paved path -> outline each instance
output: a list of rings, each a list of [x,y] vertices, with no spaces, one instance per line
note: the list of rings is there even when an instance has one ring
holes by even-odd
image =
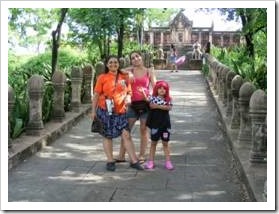
[[[227,138],[223,131],[223,127],[215,103],[210,95],[204,78],[199,71],[180,71],[174,74],[167,71],[157,71],[158,79],[165,79],[170,83],[174,106],[171,112],[172,132],[170,144],[173,162],[176,170],[168,171],[163,167],[164,161],[162,146],[158,144],[156,159],[157,167],[151,171],[137,171],[129,167],[128,163],[117,164],[116,172],[106,172],[105,167],[105,157],[102,146],[102,139],[96,134],[90,132],[91,121],[89,115],[82,120],[68,132],[49,146],[9,171],[9,192],[8,196],[9,202],[15,201],[36,202],[170,202],[234,202],[249,201],[244,185],[235,173],[235,166]],[[138,128],[138,122],[132,132],[137,151],[139,147]],[[120,139],[116,138],[114,142],[115,157],[118,153]]]

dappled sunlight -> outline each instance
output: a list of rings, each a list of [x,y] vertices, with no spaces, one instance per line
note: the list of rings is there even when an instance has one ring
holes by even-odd
[[[182,200],[188,200],[192,199],[192,195],[190,194],[180,194],[176,197],[175,198],[175,199]]]
[[[71,135],[67,135],[70,137],[76,139],[85,139],[87,137],[85,136]]]
[[[222,195],[226,194],[226,191],[204,191],[202,192],[194,192],[195,198],[201,198],[201,196],[213,196]]]
[[[61,175],[57,176],[49,176],[48,178],[51,180],[61,180],[76,181],[80,181],[87,175],[82,173],[80,174],[78,174],[75,172],[67,170],[68,171],[62,171]]]
[[[185,120],[178,120],[174,121],[174,123],[185,123],[187,121]]]
[[[87,144],[81,145],[83,144],[70,143],[66,143],[65,146],[69,148],[81,151],[85,151],[92,150],[96,149],[96,144],[97,144],[96,142],[92,142],[92,145],[91,146]],[[103,148],[102,143],[100,143],[100,149]]]
[[[200,147],[196,146],[194,147],[188,148],[188,150],[206,150],[209,148],[207,147]]]
[[[42,152],[44,153],[40,153],[38,156],[42,158],[48,158],[52,159],[55,158],[59,159],[57,158],[62,159],[68,159],[73,158],[73,156],[71,152],[61,152],[59,153],[55,152],[57,153],[49,152]]]

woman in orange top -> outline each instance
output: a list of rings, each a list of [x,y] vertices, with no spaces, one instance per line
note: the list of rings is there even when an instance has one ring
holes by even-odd
[[[104,128],[104,132],[100,134],[104,137],[103,145],[104,151],[107,157],[107,162],[106,166],[107,170],[111,171],[115,171],[115,162],[113,159],[113,152],[112,139],[121,136],[124,142],[124,145],[130,158],[131,162],[131,167],[139,170],[143,169],[139,163],[136,156],[134,146],[131,140],[129,127],[126,113],[127,109],[127,104],[131,104],[131,86],[127,74],[122,73],[119,69],[119,62],[117,56],[109,56],[106,62],[106,66],[105,73],[100,75],[97,80],[94,90],[94,94],[92,102],[92,120],[96,117],[101,120]]]

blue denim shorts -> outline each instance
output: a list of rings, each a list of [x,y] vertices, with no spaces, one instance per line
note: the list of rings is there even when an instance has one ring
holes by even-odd
[[[136,118],[137,120],[140,119],[145,119],[146,121],[148,114],[148,112],[141,113],[137,114],[135,110],[133,110],[129,105],[127,113],[127,117],[128,119],[131,118]]]

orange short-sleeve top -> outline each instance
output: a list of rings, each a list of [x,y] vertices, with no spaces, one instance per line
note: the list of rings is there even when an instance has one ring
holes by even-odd
[[[116,76],[116,73],[108,71],[110,72],[103,74],[101,74],[98,78],[94,89],[94,93],[98,93],[100,95],[98,101],[98,107],[103,108],[101,109],[106,109],[105,98],[113,99],[114,103],[114,109],[115,113],[121,114],[126,112],[125,98],[129,93],[131,96],[131,86],[127,74],[119,73]],[[116,78],[117,76],[117,81],[116,82]]]

